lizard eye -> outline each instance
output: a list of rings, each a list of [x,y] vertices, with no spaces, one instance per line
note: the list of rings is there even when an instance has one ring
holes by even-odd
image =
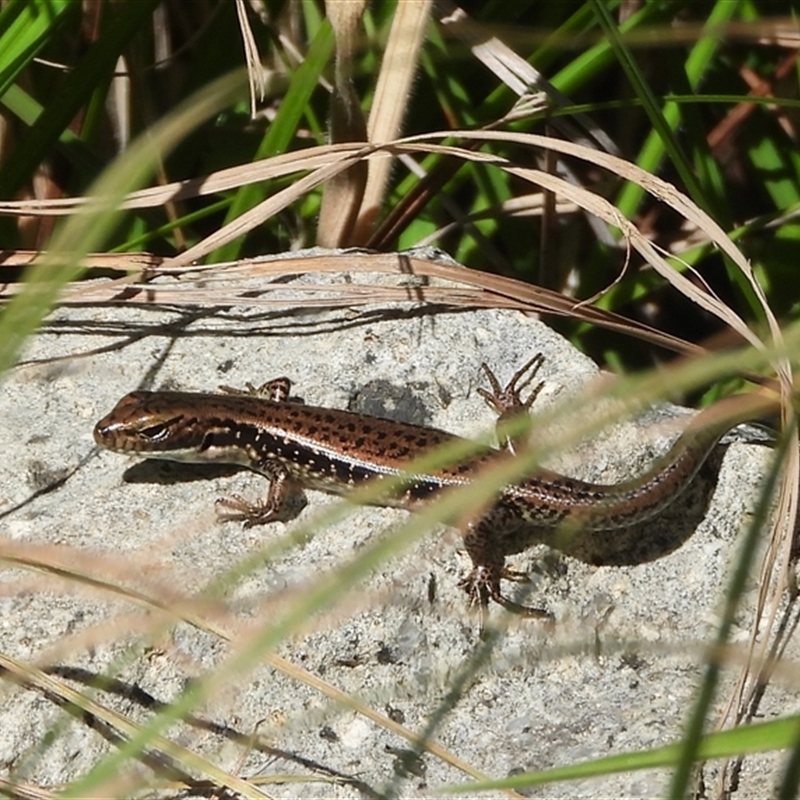
[[[152,443],[162,442],[168,439],[171,434],[176,431],[176,424],[181,422],[181,415],[142,428],[138,431],[138,435]]]
[[[160,423],[142,429],[138,432],[140,436],[154,442],[161,441],[168,435],[169,427],[167,423]]]

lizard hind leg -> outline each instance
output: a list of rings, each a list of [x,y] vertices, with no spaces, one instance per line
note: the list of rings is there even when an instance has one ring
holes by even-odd
[[[465,547],[473,563],[473,568],[465,578],[460,581],[459,586],[467,592],[469,604],[486,608],[490,599],[511,612],[524,616],[536,618],[552,619],[552,614],[546,610],[519,604],[503,595],[500,588],[501,580],[522,580],[526,578],[520,573],[507,569],[505,565],[505,556],[498,546],[491,513],[474,524],[469,526],[464,536]]]
[[[511,413],[517,413],[529,410],[544,385],[543,381],[534,387],[526,400],[522,400],[521,393],[534,379],[545,360],[544,355],[540,352],[523,365],[512,377],[505,387],[502,387],[494,373],[485,362],[481,364],[490,384],[491,392],[482,388],[478,388],[478,393],[483,397],[487,404],[501,416]]]
[[[515,373],[505,387],[501,386],[496,376],[486,363],[481,364],[490,385],[491,391],[481,388],[476,389],[486,402],[498,415],[497,426],[497,434],[501,447],[513,454],[524,445],[525,434],[519,431],[519,418],[527,414],[544,386],[544,381],[539,382],[524,401],[520,393],[531,384],[545,360],[543,353],[538,353]]]

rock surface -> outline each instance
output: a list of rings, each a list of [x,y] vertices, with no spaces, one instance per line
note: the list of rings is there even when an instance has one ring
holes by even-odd
[[[540,322],[509,311],[445,311],[411,303],[404,306],[286,314],[249,308],[190,311],[137,308],[63,308],[54,313],[28,346],[21,364],[7,376],[0,399],[0,533],[5,553],[26,553],[218,623],[233,640],[250,642],[333,574],[410,517],[405,511],[364,507],[220,587],[217,582],[246,560],[269,550],[335,500],[314,491],[295,521],[252,529],[215,521],[214,499],[236,492],[258,498],[266,487],[259,475],[132,459],[94,449],[91,427],[123,394],[140,387],[206,391],[287,375],[308,403],[361,410],[473,436],[491,431],[495,419],[475,390],[486,384],[479,365],[487,361],[504,381],[537,350],[545,353],[539,409],[562,403],[596,375],[594,365]],[[578,559],[539,546],[511,559],[532,576],[530,600],[554,613],[552,626],[490,610],[487,626],[500,632],[489,642],[481,641],[478,615],[467,609],[457,581],[470,567],[456,532],[440,526],[376,568],[277,645],[276,654],[445,748],[492,778],[670,743],[679,739],[701,670],[700,648],[712,630],[730,566],[770,453],[764,448],[734,444],[713,460],[722,469],[650,526],[600,543],[610,547],[605,566],[593,545]],[[295,774],[310,782],[272,784],[265,788],[272,797],[363,797],[366,790],[414,798],[469,777],[431,753],[413,756],[411,744],[286,672],[255,661],[237,673],[229,666],[189,719],[165,732],[170,739],[242,777]],[[183,622],[173,625],[153,609],[96,585],[6,565],[2,578],[0,651],[44,669],[130,719],[144,723],[157,703],[171,703],[195,680],[226,663],[232,647],[215,635]],[[76,779],[113,748],[105,736],[37,692],[6,683],[0,714],[0,757],[8,775],[41,785]],[[636,473],[668,446],[671,434],[649,436],[662,410],[604,433],[558,463],[564,471],[608,483]],[[670,774],[652,771],[543,787],[532,792],[536,797],[663,797]],[[749,759],[738,797],[759,797],[776,778],[774,757]],[[797,705],[797,695],[774,691],[762,709],[767,716]],[[750,611],[742,612],[733,640],[746,641]],[[118,680],[102,691],[86,685],[97,674]],[[644,560],[650,541],[667,542],[656,560]],[[197,593],[217,584],[217,601],[201,602]]]

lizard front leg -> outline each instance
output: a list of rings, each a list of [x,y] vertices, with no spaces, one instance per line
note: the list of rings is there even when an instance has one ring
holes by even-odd
[[[270,459],[258,464],[258,472],[266,477],[270,481],[266,497],[259,501],[251,502],[238,495],[225,498],[220,498],[216,501],[217,515],[221,521],[241,521],[245,529],[260,525],[292,518],[286,503],[296,492],[296,486],[285,466],[276,460]]]
[[[225,394],[259,397],[276,402],[289,402],[292,382],[289,378],[282,376],[275,379],[270,380],[258,387],[249,382],[245,384],[245,389],[240,389],[222,384],[218,387],[221,392]]]

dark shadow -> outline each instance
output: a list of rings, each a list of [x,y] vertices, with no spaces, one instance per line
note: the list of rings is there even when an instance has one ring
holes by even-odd
[[[245,467],[228,464],[198,464],[156,459],[145,459],[130,466],[124,470],[122,477],[125,482],[136,484],[147,483],[163,485],[168,485],[206,481],[222,477],[230,477],[241,471],[247,471]]]
[[[204,481],[221,477],[230,477],[241,471],[250,472],[253,476],[253,487],[247,491],[247,501],[254,502],[266,496],[270,479],[239,465],[188,463],[155,459],[146,459],[127,468],[123,473],[123,480],[128,483],[142,483],[166,485]],[[296,518],[307,504],[307,499],[302,489],[292,484],[277,514],[271,522],[287,522]],[[222,489],[218,494],[222,497],[232,494]],[[216,496],[211,495],[208,502],[212,504]],[[225,520],[224,510],[219,518]]]
[[[23,359],[17,365],[52,363],[68,359],[85,358],[101,353],[124,349],[128,345],[152,336],[182,338],[238,338],[255,336],[273,338],[319,336],[330,332],[356,329],[380,322],[401,321],[430,317],[435,320],[438,315],[473,313],[474,308],[428,303],[404,309],[364,309],[353,315],[351,308],[335,309],[336,317],[319,320],[319,314],[334,310],[324,306],[288,310],[284,308],[245,313],[226,307],[208,307],[201,310],[125,302],[125,307],[159,316],[151,322],[129,320],[121,321],[54,318],[45,319],[39,329],[39,333],[46,334],[90,336],[118,336],[119,340],[88,349],[83,342],[79,351],[55,357]],[[202,324],[202,320],[210,318],[231,323],[229,327]],[[97,304],[71,304],[69,308],[96,308]],[[176,318],[166,322],[162,319],[165,314],[173,314]]]

